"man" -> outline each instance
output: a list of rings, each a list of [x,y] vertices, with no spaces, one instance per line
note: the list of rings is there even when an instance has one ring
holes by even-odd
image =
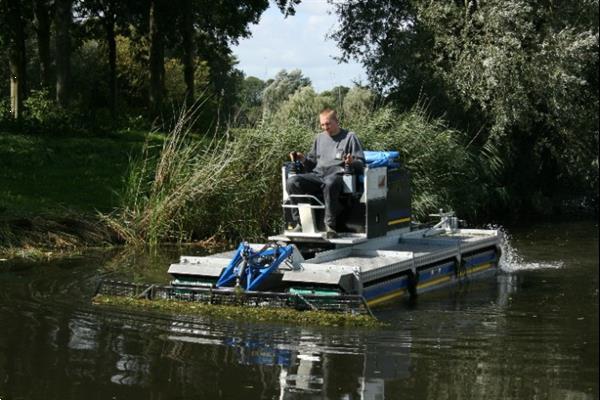
[[[302,162],[306,173],[289,176],[286,187],[287,193],[291,195],[298,194],[310,194],[314,195],[323,194],[325,206],[325,224],[328,237],[336,237],[336,218],[341,209],[338,199],[343,187],[343,180],[342,176],[345,165],[350,165],[358,173],[362,172],[364,165],[364,156],[362,146],[356,134],[340,128],[336,111],[326,107],[319,115],[322,132],[315,138],[311,150],[306,156],[299,152],[290,152],[290,157],[295,158]],[[296,225],[291,231],[298,232],[302,231],[299,220],[299,213],[297,209],[292,208],[292,217]]]

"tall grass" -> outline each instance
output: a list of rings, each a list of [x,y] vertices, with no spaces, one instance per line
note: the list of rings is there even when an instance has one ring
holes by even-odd
[[[253,128],[230,128],[223,134],[210,140],[200,140],[191,136],[189,128],[193,116],[184,114],[168,136],[157,155],[148,145],[132,164],[122,197],[122,206],[114,212],[104,216],[105,221],[130,244],[156,244],[163,241],[183,241],[215,237],[235,241],[241,239],[258,240],[278,230],[281,224],[281,167],[291,149],[307,151],[315,134],[312,119],[290,118],[286,125],[279,120],[267,121]],[[361,120],[360,126],[349,127],[357,132],[367,150],[399,150],[404,165],[413,173],[413,206],[415,215],[421,217],[440,208],[470,209],[476,200],[476,164],[459,140],[459,132],[447,129],[442,121],[432,120],[419,108],[401,114],[390,108],[382,108]]]
[[[196,214],[202,207],[191,207],[191,203],[203,204],[220,185],[226,184],[223,179],[223,172],[235,159],[235,154],[229,154],[225,151],[227,146],[225,139],[202,142],[192,138],[190,128],[193,124],[195,111],[182,113],[178,121],[169,133],[158,153],[146,142],[140,156],[132,160],[121,197],[121,207],[111,213],[102,216],[106,223],[117,232],[127,243],[137,245],[146,243],[154,245],[161,241],[184,240],[189,239],[186,223],[191,214]]]
[[[154,245],[164,241],[185,241],[193,239],[204,239],[217,236],[223,239],[236,240],[240,238],[257,239],[276,229],[280,223],[281,181],[280,168],[291,148],[303,149],[309,146],[312,133],[294,126],[282,128],[265,125],[250,129],[230,129],[223,135],[207,140],[193,139],[189,127],[193,116],[184,114],[166,138],[158,154],[149,146],[145,146],[140,156],[132,161],[121,197],[121,207],[111,213],[102,216],[105,222],[129,244],[138,245],[145,244]]]

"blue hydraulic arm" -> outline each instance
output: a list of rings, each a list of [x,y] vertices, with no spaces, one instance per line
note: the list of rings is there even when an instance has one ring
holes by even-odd
[[[235,283],[237,276],[237,270],[239,265],[242,260],[242,253],[247,251],[249,247],[246,242],[242,242],[238,247],[234,256],[226,268],[221,274],[217,282],[216,286],[221,287],[226,286],[233,282]]]
[[[281,246],[275,243],[268,244],[258,251],[254,251],[247,242],[243,242],[238,247],[234,256],[219,278],[216,285],[218,288],[226,286],[236,285],[250,291],[256,290],[269,274],[278,268],[281,263],[292,255],[293,249],[292,245]]]

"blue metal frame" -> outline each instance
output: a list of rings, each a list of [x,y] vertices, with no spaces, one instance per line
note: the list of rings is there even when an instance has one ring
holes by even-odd
[[[239,281],[240,286],[249,291],[256,290],[259,286],[268,276],[272,272],[277,269],[284,260],[291,256],[293,249],[292,245],[282,246],[275,244],[268,245],[258,251],[254,251],[247,242],[242,242],[238,247],[235,254],[230,262],[219,278],[216,284],[217,288],[236,285]]]

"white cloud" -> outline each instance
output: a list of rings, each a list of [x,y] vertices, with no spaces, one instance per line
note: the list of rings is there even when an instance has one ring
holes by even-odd
[[[332,58],[340,54],[334,41],[326,38],[326,34],[331,32],[337,21],[335,15],[327,13],[331,7],[326,0],[305,0],[297,7],[295,15],[285,19],[276,6],[271,6],[263,15],[259,23],[251,27],[252,37],[241,41],[233,50],[239,61],[238,67],[248,75],[256,76],[264,80],[271,78],[281,69],[299,69],[310,78],[317,92],[326,90],[338,85],[352,86],[353,80],[364,80],[365,74],[363,69],[358,63],[339,64]]]
[[[329,32],[332,26],[334,21],[332,21],[330,16],[324,15],[309,15],[307,22],[307,27],[309,31],[315,33],[317,35],[324,35]]]
[[[327,1],[328,0],[304,0],[298,8],[298,12],[305,12],[312,15],[324,15],[328,13],[331,8]]]

